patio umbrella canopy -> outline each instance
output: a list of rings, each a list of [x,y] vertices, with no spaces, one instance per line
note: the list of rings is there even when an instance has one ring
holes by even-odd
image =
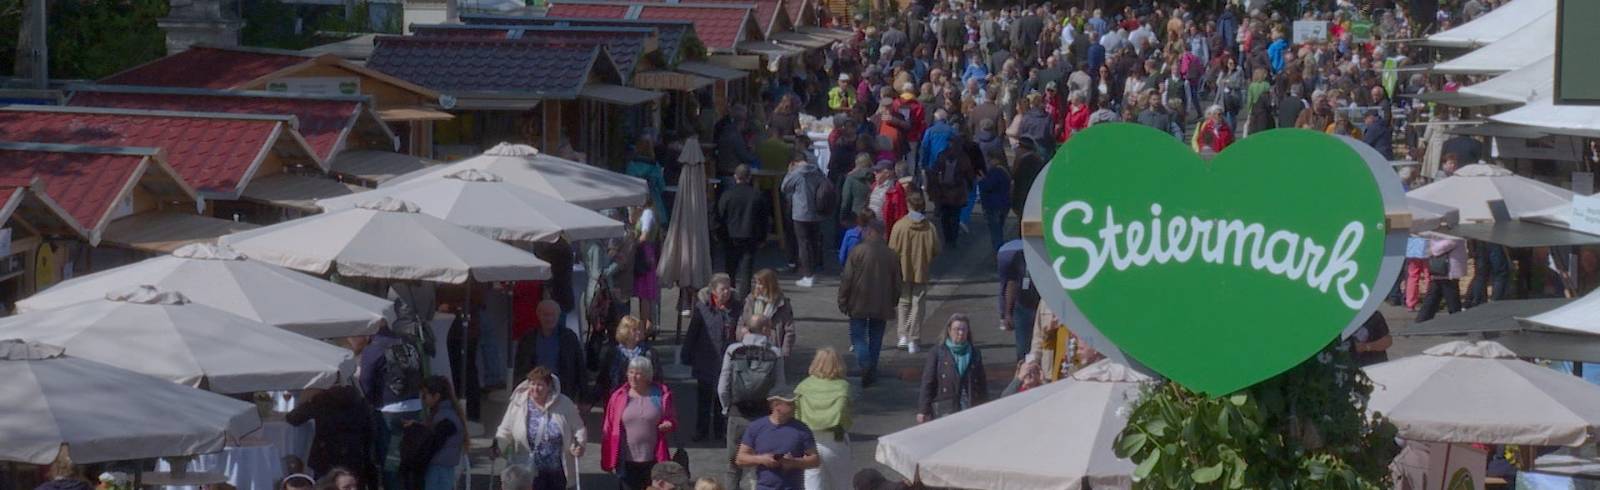
[[[1460,221],[1489,221],[1494,219],[1487,201],[1504,200],[1512,218],[1519,218],[1548,215],[1564,207],[1570,207],[1572,191],[1514,174],[1503,167],[1489,164],[1473,164],[1461,167],[1455,175],[1415,189],[1407,193],[1409,197],[1458,209]]]
[[[1134,463],[1114,456],[1113,441],[1126,424],[1125,416],[1118,413],[1138,396],[1141,384],[1151,379],[1115,362],[1103,361],[1074,373],[1072,379],[1044,385],[879,438],[875,460],[927,486],[982,489],[1059,490],[1131,488]]]
[[[545,154],[530,146],[502,143],[479,155],[451,164],[430,168],[396,177],[381,184],[380,189],[414,184],[422,180],[438,178],[463,170],[476,169],[494,173],[508,183],[530,189],[576,205],[595,210],[643,205],[649,192],[645,180]]]
[[[16,303],[17,311],[23,313],[59,308],[86,301],[104,298],[106,292],[146,284],[165,290],[180,292],[193,302],[313,338],[331,338],[372,334],[385,322],[395,319],[390,301],[288,269],[252,260],[228,248],[210,244],[192,244],[180,248],[171,255],[152,258],[136,263],[68,280]]]
[[[355,365],[351,351],[207,306],[193,303],[181,294],[144,285],[109,292],[102,299],[0,319],[0,338],[16,338],[58,345],[80,357],[177,383],[223,393],[325,388],[354,373]]]
[[[1600,293],[1592,292],[1583,297],[1552,310],[1523,318],[1517,318],[1522,324],[1537,327],[1549,328],[1594,335],[1600,335]]]
[[[599,213],[523,187],[507,183],[491,172],[474,169],[454,171],[436,179],[424,179],[409,185],[390,187],[353,195],[321,200],[316,203],[326,211],[335,211],[355,207],[358,203],[388,197],[417,204],[421,213],[430,215],[497,240],[516,242],[553,242],[563,237],[571,241],[623,237],[624,225]]]
[[[526,252],[451,224],[438,218],[420,213],[417,204],[385,197],[344,210],[312,216],[221,237],[220,241],[256,260],[315,274],[334,272],[344,276],[394,280],[411,280],[461,284],[470,280],[480,282],[548,279],[550,275],[550,265]]]
[[[1460,221],[1460,211],[1452,207],[1423,200],[1408,196],[1406,200],[1412,216],[1411,233],[1419,233],[1436,230],[1442,228],[1452,228],[1458,225]]]
[[[1579,378],[1517,359],[1517,355],[1494,341],[1451,341],[1426,350],[1424,354],[1364,367],[1374,386],[1368,408],[1385,416],[1398,427],[1401,438],[1435,442],[1552,446],[1575,446],[1591,442],[1590,433],[1600,427],[1600,388]]]
[[[682,287],[697,288],[708,284],[712,271],[708,222],[708,208],[704,157],[697,137],[689,137],[678,160],[683,164],[679,177],[672,218],[663,243],[663,252],[657,268],[660,283]]]
[[[208,453],[222,450],[226,441],[235,440],[261,426],[255,405],[102,364],[66,355],[61,347],[9,338],[0,343],[0,396],[0,460],[42,465],[54,462],[63,443],[69,446],[72,460],[79,464]]]

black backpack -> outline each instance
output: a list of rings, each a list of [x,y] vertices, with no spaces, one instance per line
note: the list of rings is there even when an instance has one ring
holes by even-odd
[[[408,341],[402,340],[394,343],[387,347],[384,353],[385,362],[383,376],[384,387],[401,400],[415,397],[419,392],[422,373],[422,356],[418,349]]]
[[[768,396],[776,385],[779,356],[770,346],[761,344],[745,344],[735,349],[730,356],[732,378],[730,382],[731,398],[734,406],[745,412],[759,411],[766,406]]]
[[[837,209],[839,204],[840,198],[836,189],[831,179],[824,177],[815,179],[819,182],[814,189],[813,198],[813,207],[817,214],[821,216],[831,216]]]

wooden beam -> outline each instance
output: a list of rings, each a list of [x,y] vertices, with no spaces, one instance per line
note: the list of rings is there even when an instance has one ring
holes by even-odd
[[[1385,215],[1385,226],[1387,230],[1410,230],[1413,226],[1413,215],[1408,212],[1400,212]]]
[[[1042,222],[1034,220],[1025,220],[1021,222],[1021,236],[1025,238],[1044,237],[1044,232]]]

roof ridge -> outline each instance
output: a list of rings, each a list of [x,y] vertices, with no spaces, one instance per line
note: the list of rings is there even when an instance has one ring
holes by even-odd
[[[319,55],[310,55],[291,50],[287,50],[261,47],[241,46],[224,46],[207,43],[197,43],[190,46],[190,49],[198,48],[258,54],[287,56],[296,58],[311,59]]]
[[[36,142],[0,142],[0,150],[50,152],[142,156],[154,156],[161,152],[161,148],[151,147],[121,146],[106,146]]]
[[[547,43],[535,40],[524,39],[496,38],[491,39],[458,37],[438,36],[387,36],[388,40],[394,40],[399,42],[416,44],[431,43],[440,43],[463,44],[477,43],[502,44],[545,44]]]
[[[758,6],[754,3],[679,3],[624,1],[590,0],[551,0],[551,5],[559,5],[563,4],[574,5],[629,6],[658,7],[683,8],[704,8],[733,9],[738,8],[753,9]],[[642,21],[645,19],[637,19]]]
[[[248,114],[230,113],[153,110],[73,106],[51,106],[13,104],[9,105],[0,105],[0,111],[15,112],[37,112],[83,114],[97,114],[160,117],[169,117],[207,119],[226,119],[283,122],[298,126],[297,117],[290,115]]]
[[[567,22],[604,23],[649,24],[658,25],[672,25],[678,27],[693,27],[693,22],[688,20],[670,19],[620,19],[598,18],[568,17],[483,17],[498,20],[548,22],[536,24],[513,24],[522,27],[534,26],[543,27],[562,27],[551,24]],[[463,18],[475,16],[463,14]],[[587,26],[570,26],[574,27],[589,27]],[[602,4],[607,2],[597,2]]]
[[[131,94],[172,95],[216,96],[223,97],[244,97],[301,100],[307,99],[325,101],[370,102],[372,97],[365,95],[305,94],[254,90],[221,90],[197,88],[87,83],[89,84],[71,84],[63,89],[68,92],[116,93]]]

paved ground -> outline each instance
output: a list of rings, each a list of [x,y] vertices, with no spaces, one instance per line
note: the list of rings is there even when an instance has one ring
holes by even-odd
[[[940,256],[933,265],[936,279],[928,297],[928,316],[922,336],[924,346],[938,340],[944,319],[958,311],[972,317],[974,339],[983,352],[994,396],[1003,389],[1014,371],[1013,333],[997,329],[999,317],[994,297],[997,289],[994,258],[982,227],[984,216],[976,212],[970,227],[975,233],[963,235],[959,247]],[[853,455],[858,468],[876,467],[893,474],[873,460],[877,438],[913,425],[918,380],[925,354],[913,354],[891,349],[896,337],[891,324],[886,335],[886,350],[881,360],[883,380],[870,389],[860,390],[855,403],[854,428],[851,434]],[[838,266],[832,262],[811,290],[792,287],[794,275],[783,275],[785,290],[795,304],[799,344],[787,366],[789,379],[795,382],[803,378],[815,349],[829,345],[844,353],[848,347],[847,321],[835,307]],[[690,444],[687,436],[693,433],[693,420],[684,420],[684,440],[691,457],[691,472],[696,476],[722,476],[727,454],[720,443]],[[616,480],[599,469],[597,433],[592,434],[588,454],[581,460],[583,489],[617,489]],[[474,443],[473,489],[489,489],[489,476],[504,467],[504,461],[491,461],[488,453],[489,437],[476,437]],[[669,385],[678,395],[679,412],[686,414],[692,409],[694,388],[683,366],[668,366]],[[663,359],[676,359],[676,343],[673,337],[671,314],[668,308],[658,346]],[[505,391],[493,392],[483,411],[491,433],[504,408]],[[1416,353],[1438,341],[1420,341],[1397,338],[1390,356],[1397,357]],[[1395,330],[1409,324],[1412,314],[1385,304],[1383,310]],[[779,267],[784,261],[781,252],[774,245],[762,256],[762,266]],[[600,425],[598,408],[586,418],[592,431]],[[677,295],[663,292],[665,302],[670,303]]]

